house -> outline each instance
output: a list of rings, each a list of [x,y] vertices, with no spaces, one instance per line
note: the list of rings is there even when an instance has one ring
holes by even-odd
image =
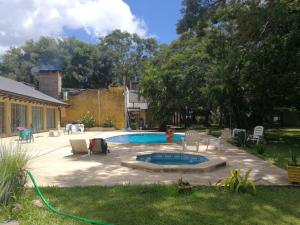
[[[50,129],[59,128],[60,126],[61,113],[62,109],[66,107],[67,104],[52,96],[48,95],[41,90],[37,90],[33,87],[17,81],[0,76],[0,135],[3,137],[17,134],[17,127],[22,127],[33,128],[38,132],[46,131]],[[50,81],[55,80],[58,76],[56,71],[52,71]],[[49,85],[49,81],[47,82],[40,78],[41,87]],[[52,87],[51,91],[53,96],[59,95],[58,90]],[[46,71],[40,71],[44,73]]]

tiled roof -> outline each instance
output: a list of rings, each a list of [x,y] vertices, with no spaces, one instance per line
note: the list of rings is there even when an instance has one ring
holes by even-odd
[[[0,76],[0,92],[16,96],[19,96],[27,98],[34,99],[39,101],[43,101],[48,102],[54,104],[66,105],[66,103],[47,95],[39,91],[34,89],[33,87],[29,86],[17,81]]]

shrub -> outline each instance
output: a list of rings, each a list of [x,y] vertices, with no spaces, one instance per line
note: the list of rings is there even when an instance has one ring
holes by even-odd
[[[30,157],[28,155],[20,145],[6,145],[2,143],[0,145],[0,204],[6,204],[19,196],[22,192],[24,188],[26,181],[26,173],[25,169]]]
[[[113,120],[109,119],[107,119],[100,125],[103,127],[114,127],[114,123]]]
[[[230,168],[230,175],[223,180],[219,182],[218,182],[217,186],[220,188],[224,188],[229,191],[232,192],[247,192],[252,191],[252,193],[256,194],[256,189],[255,184],[254,182],[249,180],[249,175],[250,177],[251,170],[248,170],[243,177],[241,174],[241,170],[239,169]]]
[[[256,151],[258,154],[263,155],[265,151],[265,149],[263,145],[261,144],[260,144],[255,147]]]
[[[89,112],[87,112],[87,113],[81,116],[80,120],[81,124],[82,122],[86,128],[94,127],[96,124],[96,120],[94,115]]]
[[[294,151],[290,151],[291,159],[288,163],[289,166],[299,166],[297,158],[297,153]]]

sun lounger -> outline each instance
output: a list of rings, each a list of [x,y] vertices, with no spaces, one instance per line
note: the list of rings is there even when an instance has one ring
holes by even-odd
[[[90,154],[90,152],[87,146],[86,140],[84,139],[70,139],[69,141],[71,145],[73,154]]]

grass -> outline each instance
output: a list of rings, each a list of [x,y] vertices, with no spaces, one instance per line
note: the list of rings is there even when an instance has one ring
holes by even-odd
[[[298,157],[298,161],[300,162],[300,129],[275,129],[273,130],[267,130],[265,133],[266,144],[263,145],[264,149],[265,150],[263,154],[258,154],[256,150],[255,146],[245,148],[246,151],[259,157],[267,161],[271,164],[274,164],[279,167],[286,169],[287,163],[291,160],[291,156],[290,152],[293,151],[297,153]]]
[[[51,203],[60,210],[72,213],[93,219],[100,219],[116,225],[193,225],[205,224],[214,225],[228,224],[232,225],[267,224],[278,225],[287,224],[291,224],[295,225],[300,224],[299,216],[300,206],[300,201],[295,201],[295,199],[300,199],[300,188],[276,187],[258,187],[257,195],[245,194],[236,194],[219,191],[214,187],[194,187],[192,194],[182,195],[178,193],[175,185],[165,186],[158,185],[144,186],[137,186],[91,187],[57,188],[53,187],[43,188],[42,190]],[[60,217],[45,209],[36,208],[31,205],[31,201],[38,197],[33,189],[28,189],[20,202],[25,209],[17,212],[11,212],[8,207],[0,207],[0,221],[17,218],[21,223],[21,225],[42,225],[46,224],[57,225],[65,224],[70,225],[79,225],[84,223],[67,218]],[[147,192],[141,192],[142,189],[147,190]]]
[[[24,170],[29,159],[29,157],[26,152],[22,149],[20,145],[7,144],[0,143],[0,204],[6,204],[15,198],[17,198],[22,191],[24,186],[26,182],[26,175]]]

